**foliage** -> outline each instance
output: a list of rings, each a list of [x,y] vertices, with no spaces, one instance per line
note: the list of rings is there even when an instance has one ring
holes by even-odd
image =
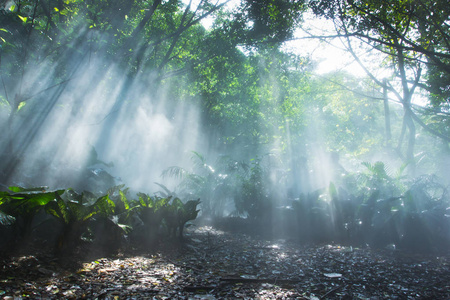
[[[398,1],[394,5],[388,1],[374,1],[370,0],[354,1],[325,1],[315,0],[311,2],[311,6],[316,14],[341,21],[348,24],[349,34],[366,39],[371,44],[384,51],[399,49],[403,52],[405,59],[414,62],[418,57],[411,52],[418,53],[428,58],[424,63],[437,67],[442,72],[449,72],[447,56],[449,50],[447,40],[450,34],[448,26],[442,26],[449,14],[449,9],[447,5],[433,1]]]
[[[138,232],[138,239],[142,239],[144,241],[153,241],[157,238],[160,233],[160,228],[163,223],[164,217],[168,208],[168,204],[171,199],[170,196],[166,198],[156,196],[152,197],[142,193],[138,193],[139,204],[136,208],[136,214],[139,218],[142,223],[142,228],[141,232]]]
[[[398,1],[394,4],[389,1],[374,1],[370,0],[352,1],[343,0],[329,1],[313,0],[310,5],[316,14],[332,20],[335,24],[337,36],[345,37],[345,46],[374,82],[382,88],[391,92],[404,108],[403,126],[399,140],[398,153],[407,127],[409,132],[407,149],[404,157],[413,173],[415,172],[414,151],[416,135],[415,122],[426,131],[448,143],[450,140],[446,126],[442,122],[440,126],[423,118],[428,114],[437,117],[441,111],[448,111],[448,84],[445,80],[450,72],[450,67],[448,57],[450,49],[448,42],[450,35],[449,27],[445,25],[449,12],[448,5],[434,1]],[[363,63],[363,55],[357,55],[354,39],[369,46],[369,50],[376,50],[384,59],[384,63],[392,73],[390,82],[377,78],[375,70],[368,69],[368,64]],[[422,89],[430,100],[427,104],[432,107],[427,110],[416,109],[411,102],[417,88]]]
[[[132,219],[134,216],[140,223],[135,223],[133,230],[130,234],[133,239],[138,243],[142,242],[146,244],[150,244],[163,237],[183,239],[183,229],[187,222],[196,219],[198,214],[197,206],[201,200],[190,200],[184,203],[179,198],[170,196],[166,197],[152,196],[142,193],[137,194],[139,200],[134,200],[130,201],[130,211],[133,211]],[[128,216],[128,222],[132,227],[130,220]]]
[[[305,122],[311,135],[306,137],[308,139],[314,139],[318,132],[324,135],[323,140],[328,149],[350,154],[356,157],[364,157],[365,154],[383,150],[383,143],[384,123],[382,117],[382,103],[378,100],[380,96],[373,88],[368,80],[360,78],[341,72],[334,72],[315,79],[309,83],[311,96],[306,103]]]
[[[171,204],[168,208],[165,215],[165,222],[168,228],[169,235],[173,237],[183,237],[183,231],[187,222],[191,220],[195,220],[197,218],[199,210],[196,209],[200,203],[200,199],[196,200],[190,200],[184,203],[178,198],[174,198]]]
[[[384,247],[389,244],[393,244],[399,248],[417,251],[437,251],[445,250],[450,242],[448,230],[449,218],[445,214],[446,207],[450,204],[446,188],[437,182],[433,176],[421,176],[412,182],[406,191],[398,196],[392,195],[390,196],[382,195],[379,190],[370,195],[366,202],[361,203],[357,212],[357,216],[361,222],[360,233],[364,241],[374,247]]]
[[[95,199],[92,194],[88,193],[77,194],[74,190],[66,190],[66,201],[61,197],[57,197],[55,201],[49,202],[46,206],[46,211],[51,215],[57,218],[63,225],[61,234],[58,240],[58,247],[64,251],[80,244],[82,235],[87,231],[89,221],[98,215],[108,216],[114,212],[114,207],[115,205],[107,195]]]
[[[248,36],[251,41],[257,40],[263,37],[263,41],[267,43],[278,43],[283,41],[292,37],[293,31],[301,18],[301,14],[305,8],[305,1],[301,0],[272,0],[268,1],[256,0],[246,0],[243,4],[243,10],[247,12],[246,19],[252,23],[249,30]]]
[[[53,192],[46,192],[46,187],[27,189],[20,187],[10,187],[10,192],[0,192],[0,211],[2,214],[2,224],[12,225],[15,237],[19,239],[28,239],[32,232],[32,225],[34,218],[38,213],[41,210],[49,203],[62,194],[65,190],[60,190]]]
[[[446,213],[450,206],[450,196],[448,192],[448,188],[439,183],[435,176],[422,176],[414,180],[409,190],[405,192],[400,213],[402,225],[399,232],[401,234],[400,239],[400,246],[409,249],[413,249],[423,251],[436,250],[446,250],[450,245],[450,216]]]
[[[405,250],[427,252],[438,252],[447,250],[450,242],[449,217],[446,213],[450,204],[447,188],[440,183],[435,176],[422,176],[414,180],[408,180],[402,175],[405,165],[392,172],[383,162],[364,163],[366,170],[360,173],[349,173],[343,182],[345,184],[338,186],[332,183],[326,188],[306,193],[302,193],[298,199],[291,200],[290,205],[274,206],[274,199],[264,198],[268,193],[262,194],[263,187],[257,184],[261,181],[261,168],[257,166],[252,169],[252,175],[243,181],[243,190],[238,193],[249,197],[240,199],[248,201],[240,203],[241,211],[248,211],[248,217],[241,221],[230,219],[233,224],[242,224],[233,230],[260,234],[267,237],[279,237],[299,239],[304,242],[325,243],[337,242],[342,244],[355,246],[368,245],[374,248],[392,247]],[[262,209],[258,210],[263,204],[268,204]],[[262,199],[267,201],[256,202]]]
[[[19,241],[30,238],[37,238],[38,231],[44,240],[55,242],[55,250],[62,254],[74,251],[85,242],[92,243],[94,247],[101,247],[105,250],[110,251],[121,247],[127,235],[138,239],[132,240],[138,245],[142,242],[149,246],[157,239],[183,237],[183,229],[189,221],[196,219],[199,211],[197,207],[201,200],[191,200],[184,203],[178,198],[167,197],[163,198],[156,196],[152,197],[142,193],[138,193],[139,200],[129,200],[126,195],[128,191],[124,186],[117,186],[109,190],[108,194],[98,197],[89,192],[78,194],[72,189],[49,192],[44,191],[40,188],[26,189],[18,187],[11,187],[11,192],[2,192],[0,200],[1,232],[3,240],[7,237],[7,227],[14,226],[13,234]],[[34,216],[40,211],[45,212],[40,223],[32,222]],[[49,226],[39,229],[45,223],[49,223]],[[57,223],[51,221],[57,219]],[[12,243],[9,247],[13,247]]]
[[[382,117],[381,89],[386,89],[404,108],[403,123],[393,129],[399,135],[396,151],[408,167],[419,161],[414,147],[419,140],[435,154],[434,143],[424,142],[422,132],[416,132],[415,123],[441,137],[448,152],[448,62],[448,5],[434,1],[385,1],[363,0],[308,1],[314,12],[334,20],[340,37],[358,40],[387,56],[384,66],[393,72],[386,82],[371,77],[378,85],[374,87],[368,80],[337,72],[325,77],[314,76],[312,60],[285,49],[283,42],[292,38],[306,8],[306,0],[241,0],[235,9],[226,8],[226,1],[197,1],[199,6],[181,1],[72,0],[68,1],[9,1],[4,10],[0,10],[0,83],[2,123],[6,133],[1,145],[3,163],[0,169],[0,181],[8,186],[14,173],[20,173],[21,158],[27,156],[54,125],[52,116],[77,130],[87,124],[101,125],[98,142],[108,146],[114,137],[125,138],[125,142],[145,137],[139,132],[128,135],[118,131],[119,115],[133,115],[137,106],[160,113],[176,124],[187,125],[190,115],[180,120],[173,117],[180,103],[195,103],[200,111],[198,121],[209,147],[192,154],[192,168],[170,167],[162,175],[180,179],[176,195],[161,185],[165,193],[156,196],[140,193],[133,200],[121,186],[106,192],[116,181],[110,174],[87,166],[91,164],[111,165],[99,160],[94,147],[82,168],[80,182],[93,179],[99,184],[91,185],[101,196],[88,193],[78,194],[71,190],[46,192],[17,189],[0,194],[0,222],[4,228],[14,227],[20,238],[30,235],[39,218],[51,216],[60,223],[61,246],[69,248],[82,240],[108,244],[101,236],[111,236],[113,244],[126,237],[151,243],[166,236],[182,236],[186,223],[198,216],[197,206],[201,207],[203,216],[221,216],[236,209],[236,215],[246,216],[266,229],[279,223],[274,218],[292,217],[288,227],[302,239],[320,241],[338,239],[361,244],[368,243],[381,247],[390,242],[405,246],[414,239],[409,226],[431,239],[421,244],[434,244],[439,238],[446,239],[445,193],[437,200],[427,192],[426,184],[413,184],[403,176],[403,166],[396,175],[382,162],[362,164],[366,169],[316,191],[311,183],[296,189],[292,206],[286,204],[286,183],[281,180],[296,182],[294,161],[300,156],[309,159],[319,152],[338,151],[359,157],[384,150]],[[42,142],[50,149],[49,159],[44,164],[30,163],[37,171],[35,177],[55,172],[49,166],[62,144],[69,149],[72,145],[60,141],[66,134],[62,125],[62,133]],[[420,88],[432,101],[429,110],[412,105],[412,95]],[[261,154],[277,152],[279,161],[263,164]],[[102,117],[91,117],[87,112],[100,103]],[[401,152],[406,128],[409,132],[407,155]],[[215,161],[206,160],[213,153],[221,153]],[[435,237],[425,226],[438,227]],[[211,17],[214,21],[210,28],[202,23]],[[105,95],[105,106],[97,100],[98,95]],[[384,117],[399,117],[397,109]],[[82,90],[74,97],[66,97],[76,90]],[[79,134],[70,132],[76,142]],[[72,180],[62,178],[63,186]],[[166,144],[151,140],[151,145]],[[305,173],[311,172],[304,162]],[[318,157],[319,164],[328,165]]]
[[[332,236],[330,231],[333,228],[332,219],[327,201],[324,198],[326,190],[315,190],[317,191],[301,195],[298,201],[293,201],[292,206],[295,213],[297,232],[299,238],[303,240],[318,242],[323,242],[329,240]]]
[[[422,176],[412,181],[401,181],[388,175],[383,163],[379,162],[374,164],[365,163],[368,171],[363,177],[364,184],[359,191],[352,190],[348,191],[342,188],[338,189],[332,184],[325,190],[320,190],[301,196],[299,200],[292,202],[296,218],[294,222],[295,234],[303,240],[324,241],[336,240],[345,243],[356,245],[366,244],[376,248],[382,248],[392,244],[396,247],[415,251],[445,251],[450,243],[449,223],[450,219],[445,213],[450,204],[450,199],[447,189],[437,181],[436,176]]]
[[[366,167],[366,172],[364,172],[357,174],[357,179],[360,191],[362,189],[367,190],[369,187],[371,190],[375,190],[381,193],[381,197],[385,197],[391,195],[397,195],[405,191],[405,186],[407,178],[403,173],[407,165],[408,164],[403,164],[399,169],[391,173],[386,165],[383,162],[379,161],[372,164],[368,162],[363,162],[362,165]]]
[[[189,171],[183,168],[176,166],[170,167],[163,171],[162,176],[177,178],[181,180],[178,186],[179,192],[177,193],[186,197],[197,197],[202,199],[202,216],[221,216],[229,201],[234,195],[234,188],[240,179],[240,175],[245,174],[247,167],[245,163],[239,162],[227,157],[220,157],[216,160],[214,165],[207,164],[206,158],[201,154],[194,151],[191,160],[193,164],[193,171]]]
[[[296,141],[299,135],[305,128],[305,103],[309,100],[310,92],[308,84],[310,84],[309,61],[290,53],[283,52],[277,49],[262,49],[258,51],[249,50],[245,57],[242,52],[207,65],[208,69],[199,69],[200,77],[194,77],[196,86],[201,89],[205,110],[205,122],[207,126],[215,128],[221,132],[220,139],[216,142],[218,148],[222,145],[231,151],[235,148],[247,148],[252,155],[243,159],[250,159],[259,154],[269,152],[265,145],[279,142],[283,148],[287,147],[286,137],[292,134],[292,138]]]
[[[395,230],[387,232],[385,229],[392,224],[390,214],[391,208],[398,207],[403,194],[407,188],[408,182],[402,174],[405,169],[406,165],[401,166],[397,171],[391,172],[387,166],[382,162],[379,161],[374,163],[363,162],[362,164],[366,169],[365,171],[354,175],[354,180],[348,180],[357,186],[347,185],[347,191],[343,190],[340,191],[341,195],[335,192],[333,197],[334,205],[337,210],[337,220],[342,223],[337,225],[341,230],[345,228],[348,239],[352,239],[358,243],[365,242],[377,246],[386,245],[390,235],[394,234]],[[377,240],[379,236],[387,239],[383,241]],[[398,243],[398,239],[391,242]],[[350,195],[353,190],[354,195]]]
[[[248,214],[248,217],[254,220],[260,220],[265,219],[272,209],[272,203],[270,197],[270,192],[269,192],[264,170],[261,164],[261,159],[259,158],[253,160],[250,170],[250,174],[247,178],[242,178],[242,187],[238,190],[238,194],[235,199],[236,209],[239,214]]]

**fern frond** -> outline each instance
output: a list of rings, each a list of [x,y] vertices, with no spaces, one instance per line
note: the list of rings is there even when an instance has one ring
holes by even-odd
[[[183,179],[190,173],[184,169],[184,168],[176,166],[172,166],[164,170],[161,175],[162,178],[167,178],[169,177],[177,179]]]
[[[176,193],[168,189],[165,185],[155,182],[153,183],[157,185],[164,190],[162,191],[164,192],[160,191],[159,192],[163,197],[176,196]]]
[[[196,167],[200,167],[202,168],[206,163],[206,161],[205,157],[201,154],[195,151],[192,151],[193,155],[191,156],[191,160]]]

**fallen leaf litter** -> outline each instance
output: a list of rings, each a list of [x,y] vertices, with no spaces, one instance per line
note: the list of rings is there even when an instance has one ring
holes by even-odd
[[[10,299],[40,298],[51,299],[279,299],[450,299],[450,281],[449,256],[408,254],[398,251],[361,249],[336,245],[302,245],[296,242],[283,240],[271,241],[253,238],[243,234],[230,234],[205,226],[189,232],[185,243],[173,249],[167,248],[148,253],[132,251],[109,257],[99,257],[87,260],[80,257],[67,258],[67,261],[43,254],[2,257],[0,273],[0,297],[5,300]]]

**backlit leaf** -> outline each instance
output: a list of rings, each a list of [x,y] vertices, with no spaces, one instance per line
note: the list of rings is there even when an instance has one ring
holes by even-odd
[[[19,15],[18,16],[22,21],[22,22],[26,23],[28,18],[27,17],[23,17]]]

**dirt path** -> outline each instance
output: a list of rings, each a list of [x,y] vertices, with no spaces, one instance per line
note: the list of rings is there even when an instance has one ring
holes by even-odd
[[[161,250],[151,253],[139,253],[132,251],[112,257],[96,257],[82,261],[74,257],[61,260],[45,254],[23,255],[2,259],[0,274],[0,298],[5,299],[72,299],[247,299],[450,299],[450,260],[448,256],[409,255],[395,251],[374,251],[333,245],[319,246],[307,246],[287,241],[267,241],[254,239],[244,235],[228,234],[209,227],[202,227],[188,233],[186,243],[175,250]]]

